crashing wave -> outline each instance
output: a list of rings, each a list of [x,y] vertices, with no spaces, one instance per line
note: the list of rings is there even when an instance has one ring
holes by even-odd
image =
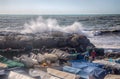
[[[39,33],[48,32],[52,32],[56,31],[68,33],[74,33],[83,34],[82,31],[84,28],[81,26],[83,25],[77,22],[75,22],[71,25],[65,26],[60,26],[57,21],[58,20],[52,19],[44,19],[40,16],[40,17],[36,19],[38,20],[33,20],[28,23],[25,23],[23,27],[25,28],[20,32],[25,34],[26,33]]]

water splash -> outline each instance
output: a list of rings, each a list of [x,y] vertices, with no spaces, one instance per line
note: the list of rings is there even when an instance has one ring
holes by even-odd
[[[74,22],[72,25],[64,26],[59,25],[56,19],[43,19],[41,16],[39,17],[35,20],[31,20],[29,23],[25,23],[24,25],[24,29],[20,32],[23,33],[39,33],[46,32],[59,31],[69,33],[76,33],[83,34],[83,32],[82,32],[84,28],[81,26],[83,25],[78,22]]]

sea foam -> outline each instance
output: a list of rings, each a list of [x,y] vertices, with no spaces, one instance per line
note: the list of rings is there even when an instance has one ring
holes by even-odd
[[[23,33],[37,33],[48,32],[59,31],[69,33],[76,33],[83,34],[83,32],[82,32],[84,28],[83,28],[82,24],[78,22],[74,22],[72,25],[64,26],[59,25],[56,19],[50,19],[52,18],[44,19],[43,17],[39,16],[36,20],[32,20],[29,22],[24,24],[24,29],[20,32]]]

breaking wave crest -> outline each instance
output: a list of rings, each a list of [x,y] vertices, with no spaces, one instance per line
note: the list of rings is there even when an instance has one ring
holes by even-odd
[[[50,32],[57,31],[69,33],[76,33],[83,34],[83,32],[82,32],[84,28],[81,26],[83,25],[78,22],[74,22],[72,25],[64,26],[59,25],[56,19],[45,19],[40,16],[40,18],[39,16],[36,20],[32,20],[28,23],[25,23],[24,25],[24,29],[20,32],[23,33],[37,33]]]

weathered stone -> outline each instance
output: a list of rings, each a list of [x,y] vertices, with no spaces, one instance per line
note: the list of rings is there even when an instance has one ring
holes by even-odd
[[[94,45],[90,43],[89,39],[87,39],[87,37],[83,35],[73,34],[59,33],[60,32],[56,33],[56,32],[52,34],[39,34],[31,35],[27,34],[23,35],[18,34],[14,35],[2,36],[0,37],[1,41],[0,39],[0,46],[1,44],[0,48],[11,48],[15,49],[24,48],[29,45],[30,45],[34,48],[42,48],[44,46],[47,48],[57,48],[70,47],[75,48],[79,51],[85,51],[87,46],[94,46]]]

